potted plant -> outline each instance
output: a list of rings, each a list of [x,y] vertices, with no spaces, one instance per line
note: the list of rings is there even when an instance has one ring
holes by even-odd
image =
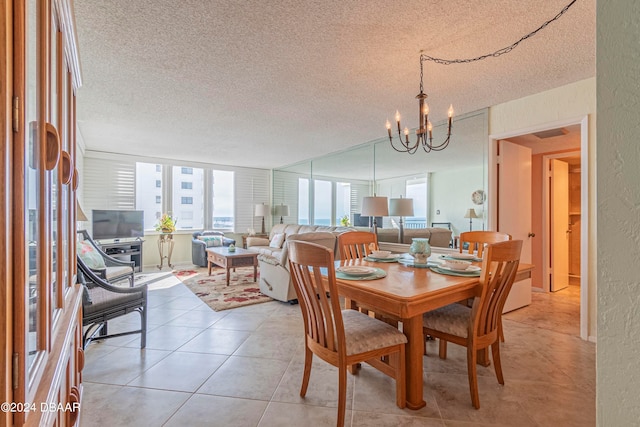
[[[155,230],[164,233],[173,233],[176,229],[177,219],[165,213],[159,219],[155,226]]]
[[[350,225],[350,221],[349,216],[345,214],[342,218],[341,216],[340,222],[342,226],[347,227]]]

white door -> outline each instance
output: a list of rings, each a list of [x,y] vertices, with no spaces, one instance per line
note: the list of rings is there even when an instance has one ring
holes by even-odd
[[[521,262],[531,264],[531,211],[531,149],[505,141],[499,141],[498,189],[498,214],[497,231],[504,232],[510,234],[514,240],[523,240]],[[503,313],[531,304],[531,279],[515,282],[505,304]]]
[[[569,192],[568,163],[557,159],[550,159],[550,166],[550,255],[550,290],[554,292],[567,287],[569,282]]]

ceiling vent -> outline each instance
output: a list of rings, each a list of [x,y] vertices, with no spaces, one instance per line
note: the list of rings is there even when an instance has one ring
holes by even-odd
[[[534,135],[540,139],[544,139],[561,136],[568,134],[569,132],[567,129],[563,128],[555,128],[557,129],[552,129],[533,133],[533,136]]]

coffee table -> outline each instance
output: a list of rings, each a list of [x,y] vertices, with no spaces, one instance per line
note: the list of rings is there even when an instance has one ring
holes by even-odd
[[[228,247],[210,247],[206,249],[208,264],[208,274],[211,275],[212,265],[214,264],[226,269],[227,274],[226,279],[226,285],[229,286],[230,276],[230,270],[237,267],[254,266],[254,282],[257,282],[257,271],[258,261],[257,259],[258,253],[240,248],[236,248],[234,252],[230,251]]]

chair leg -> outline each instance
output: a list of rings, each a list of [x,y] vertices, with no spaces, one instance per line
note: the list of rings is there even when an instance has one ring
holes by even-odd
[[[473,345],[468,344],[467,349],[467,353],[468,375],[471,398],[473,406],[477,409],[480,408],[477,379],[476,360],[477,350],[474,349]]]
[[[502,316],[501,314],[498,318],[498,330],[499,338],[501,342],[505,342],[504,334],[503,331]]]
[[[306,395],[312,365],[313,355],[312,351],[305,347],[305,363],[303,375],[303,379],[301,388],[300,392],[300,396],[303,397]]]
[[[140,312],[141,316],[141,349],[144,349],[146,346],[147,324],[147,308],[146,304],[145,304]]]
[[[499,383],[504,385],[504,380],[501,365],[500,352],[499,345],[500,345],[498,340],[491,346],[494,365],[495,372]]]
[[[347,377],[347,370],[345,365],[341,365],[339,368],[339,381],[338,408],[337,427],[344,427],[346,407]]]
[[[393,365],[396,369],[395,375],[396,385],[396,403],[399,408],[406,408],[406,381],[405,358],[405,347],[401,345],[400,351],[391,355]]]
[[[447,353],[447,341],[441,338],[439,340],[439,357],[442,359],[446,359]]]

